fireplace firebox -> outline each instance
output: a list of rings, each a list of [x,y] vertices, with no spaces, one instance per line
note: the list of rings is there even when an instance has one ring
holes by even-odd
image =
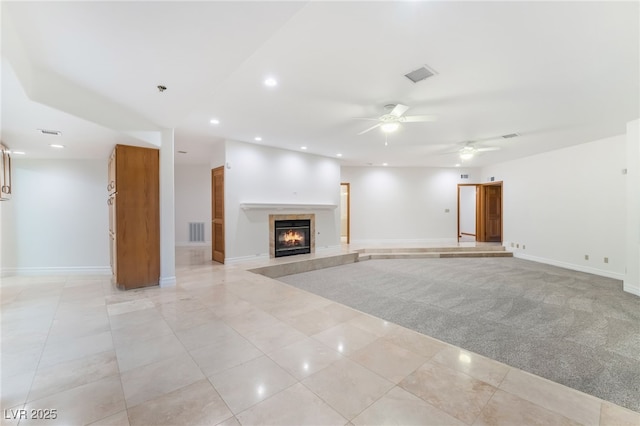
[[[293,255],[311,253],[311,247],[310,220],[276,220],[274,228],[275,248],[275,257],[280,257]]]

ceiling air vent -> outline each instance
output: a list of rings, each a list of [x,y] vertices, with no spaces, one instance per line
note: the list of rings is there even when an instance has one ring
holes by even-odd
[[[506,138],[505,139],[517,137],[520,135],[516,133],[514,133],[510,134],[502,135],[502,138]]]
[[[43,134],[59,136],[61,135],[61,131],[44,129],[37,129]]]
[[[425,66],[424,66],[404,75],[414,83],[424,80],[435,75],[435,71],[432,70]]]

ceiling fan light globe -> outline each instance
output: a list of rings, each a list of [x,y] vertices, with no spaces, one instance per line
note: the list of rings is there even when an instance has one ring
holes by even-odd
[[[470,160],[472,157],[473,159],[474,154],[473,152],[461,152],[460,154],[460,158],[463,160]]]
[[[399,127],[399,123],[395,122],[390,122],[386,123],[383,123],[381,126],[382,131],[386,133],[388,133],[395,132]]]

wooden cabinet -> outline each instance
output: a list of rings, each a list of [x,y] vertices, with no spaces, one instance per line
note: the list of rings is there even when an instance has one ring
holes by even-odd
[[[109,160],[108,195],[111,266],[117,286],[122,289],[129,289],[155,285],[159,284],[160,268],[160,243],[159,196],[159,150],[117,144]]]

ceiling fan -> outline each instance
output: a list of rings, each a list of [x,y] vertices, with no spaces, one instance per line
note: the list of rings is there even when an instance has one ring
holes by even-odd
[[[514,138],[520,135],[517,133],[513,133],[509,134],[496,137],[488,138],[472,141],[462,142],[462,148],[444,153],[445,154],[450,154],[455,153],[459,155],[461,160],[469,160],[479,153],[491,151],[496,151],[502,149],[498,146],[485,146],[477,147],[476,144],[488,141],[502,139],[507,139]]]
[[[418,122],[428,122],[436,120],[434,116],[426,115],[405,116],[404,114],[409,108],[408,106],[400,104],[389,104],[385,106],[386,113],[377,118],[360,118],[366,120],[374,120],[379,122],[371,127],[357,134],[361,135],[370,131],[378,127],[380,127],[383,132],[388,133],[396,131],[399,127],[401,123]]]
[[[495,151],[502,149],[496,146],[492,147],[478,147],[474,146],[474,142],[467,142],[464,147],[456,151],[459,155],[462,160],[469,160],[477,154],[482,152]]]

